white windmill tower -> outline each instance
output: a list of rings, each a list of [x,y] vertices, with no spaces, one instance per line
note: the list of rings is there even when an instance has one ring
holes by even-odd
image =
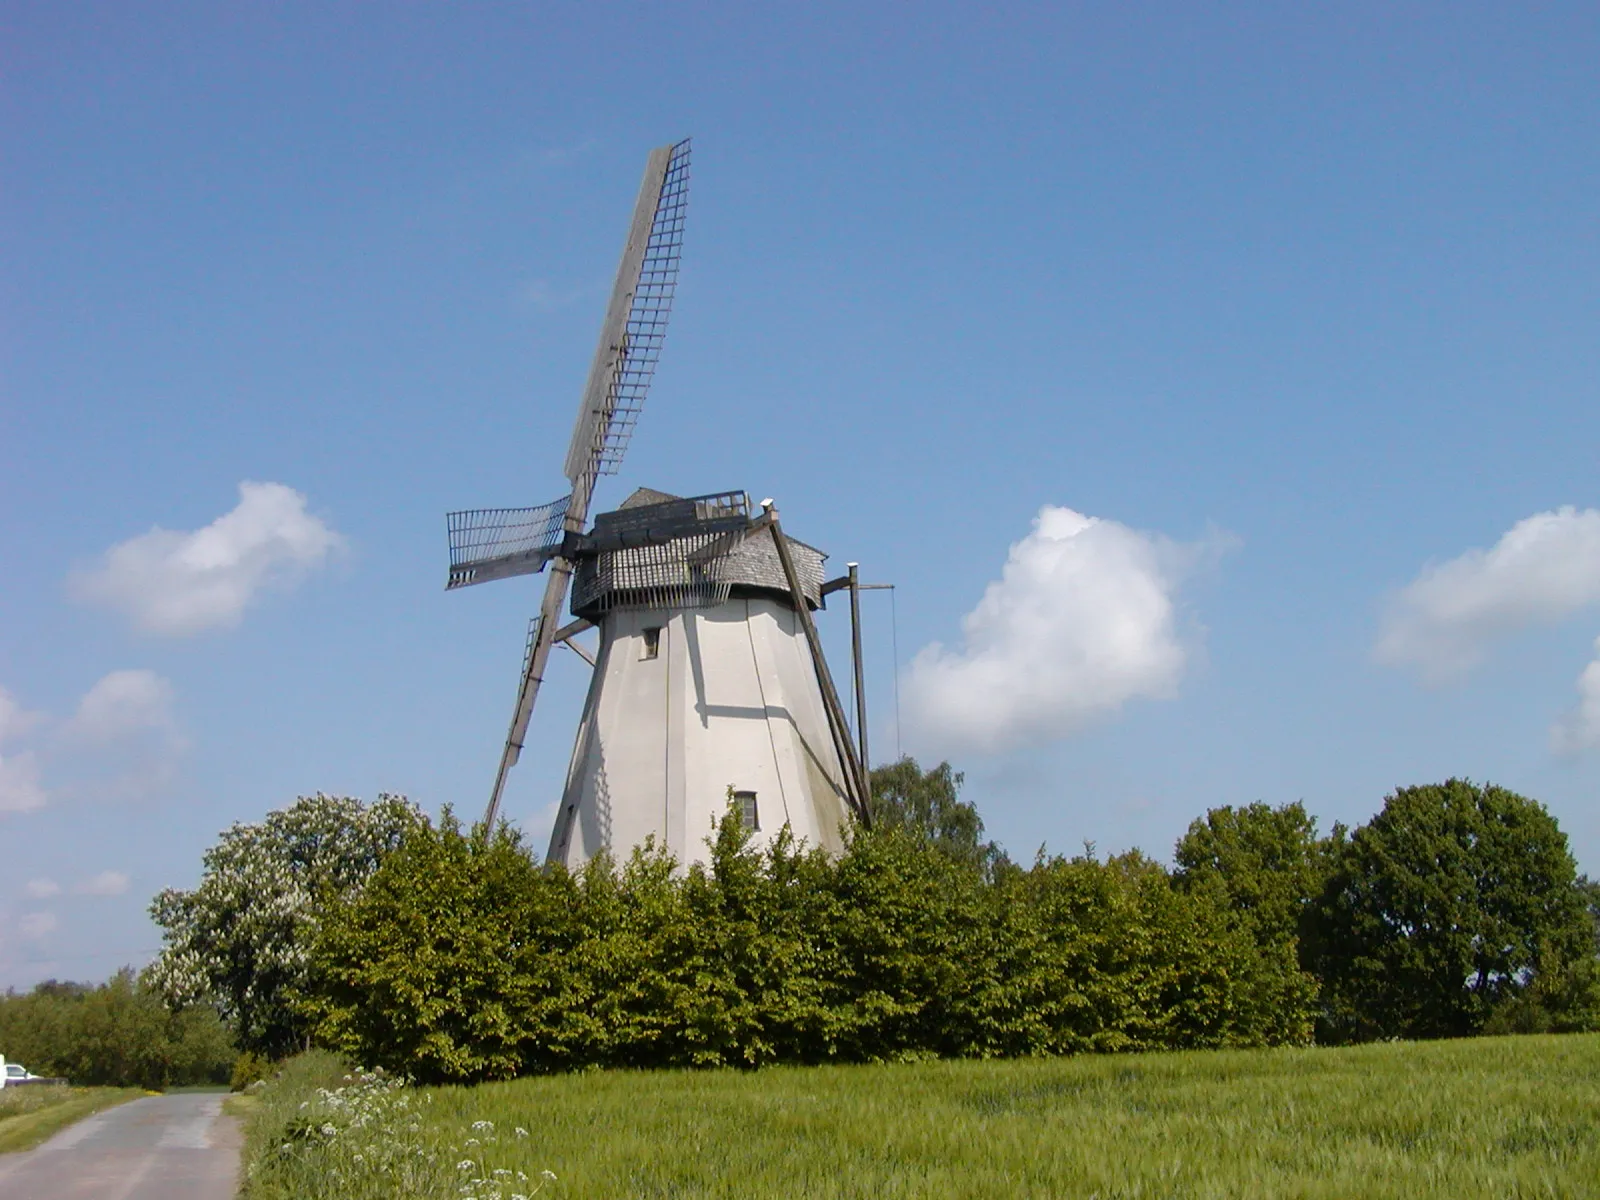
[[[564,641],[594,669],[547,858],[574,867],[605,849],[621,859],[652,835],[684,864],[702,858],[712,819],[725,813],[731,795],[758,842],[786,826],[812,845],[838,848],[840,828],[850,818],[867,821],[868,782],[825,662],[810,611],[855,576],[824,583],[822,552],[784,536],[770,500],[755,515],[743,491],[682,498],[641,488],[585,530],[596,481],[618,470],[658,360],[677,278],[687,200],[689,142],[651,152],[564,467],[572,494],[536,508],[479,510],[449,514],[450,589],[550,569],[540,613],[531,623],[516,707],[484,820],[493,826],[509,769],[518,759],[551,649]],[[593,654],[571,639],[598,627],[599,647]],[[574,621],[560,620],[570,586]]]

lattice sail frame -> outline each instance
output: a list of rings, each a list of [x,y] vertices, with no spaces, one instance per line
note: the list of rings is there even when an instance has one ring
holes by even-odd
[[[447,514],[450,560],[447,590],[512,575],[537,573],[562,546],[565,520],[571,499],[570,495],[544,505],[522,508],[467,510]]]
[[[579,476],[587,473],[590,483],[600,475],[616,475],[640,414],[663,347],[678,276],[686,221],[690,169],[690,143],[687,138],[671,148],[617,354],[607,382],[601,420],[594,425],[589,446],[573,445],[567,465],[568,476],[577,484]]]

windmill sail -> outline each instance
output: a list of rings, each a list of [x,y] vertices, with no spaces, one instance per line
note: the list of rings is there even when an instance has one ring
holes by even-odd
[[[524,574],[537,573],[561,550],[565,531],[565,521],[571,499],[570,495],[548,504],[530,508],[471,510],[447,514],[450,556],[447,590]]]
[[[619,467],[645,399],[660,354],[675,292],[686,216],[691,144],[687,140],[651,153],[645,179],[579,413],[564,470],[576,490],[585,478],[591,488],[598,475],[614,474]]]
[[[686,213],[690,155],[688,139],[650,153],[597,347],[584,390],[564,469],[573,489],[564,509],[561,541],[583,534],[596,479],[617,471],[642,408],[662,346],[676,286]],[[508,770],[517,762],[571,580],[572,565],[551,542],[510,552],[519,567],[540,559],[530,570],[552,565],[539,615],[530,633],[516,707],[485,818],[491,829],[497,816]]]

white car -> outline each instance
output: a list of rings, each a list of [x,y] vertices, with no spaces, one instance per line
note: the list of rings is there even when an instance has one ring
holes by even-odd
[[[42,1077],[33,1074],[20,1064],[12,1063],[5,1063],[4,1068],[4,1081],[0,1086],[14,1086],[41,1081]]]

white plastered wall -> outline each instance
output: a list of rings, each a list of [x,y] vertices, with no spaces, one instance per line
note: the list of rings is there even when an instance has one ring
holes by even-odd
[[[729,788],[756,792],[760,824],[753,841],[764,845],[787,823],[797,839],[835,851],[841,848],[840,829],[847,819],[838,783],[841,776],[810,654],[796,613],[780,600],[758,597],[732,599],[717,607],[681,610],[618,610],[601,619],[599,653],[549,851],[550,858],[575,868],[607,847],[619,864],[651,834],[683,864],[705,860],[714,817],[725,813]],[[646,658],[646,629],[660,629],[656,657]]]

